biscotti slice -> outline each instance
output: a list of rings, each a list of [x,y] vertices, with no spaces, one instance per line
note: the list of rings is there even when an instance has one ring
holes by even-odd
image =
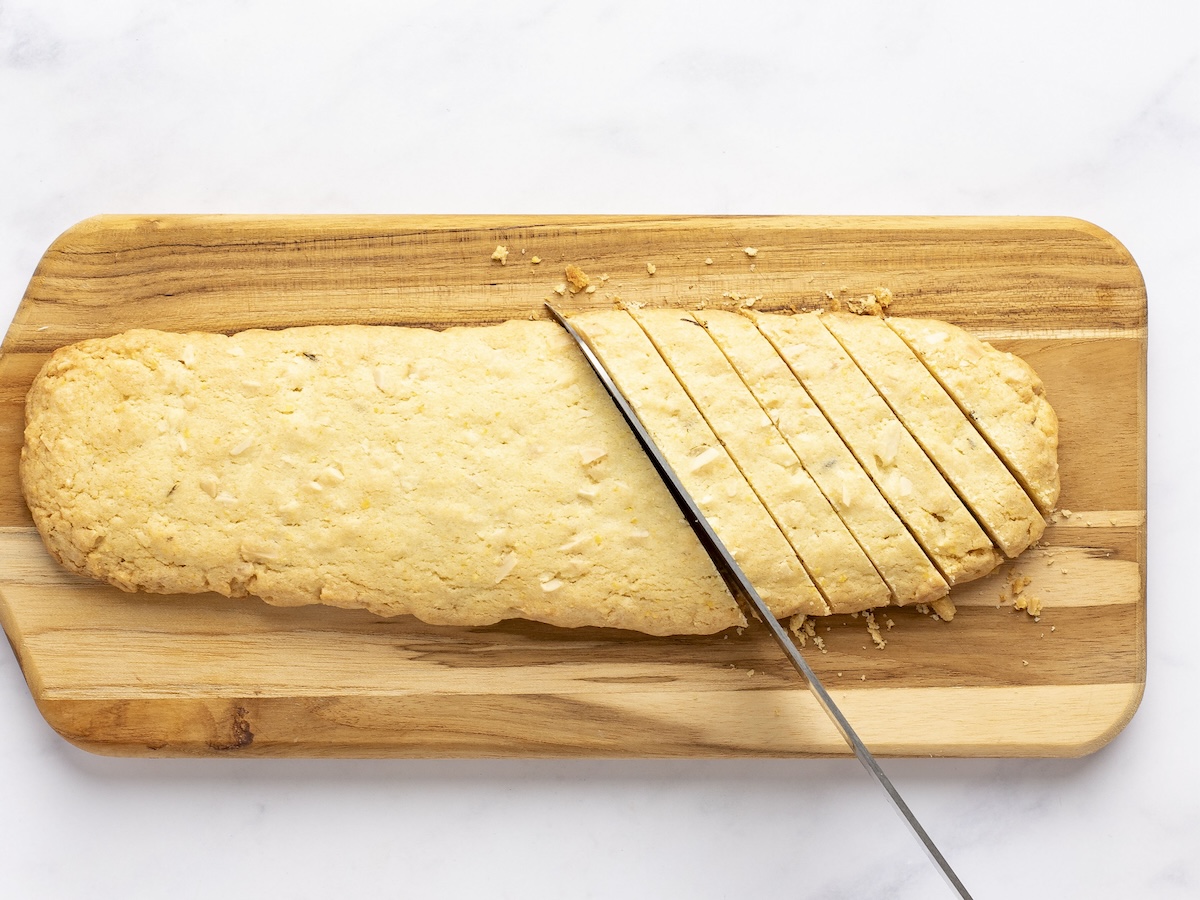
[[[831,313],[819,319],[840,342],[1005,555],[1014,558],[1042,535],[1046,524],[1031,500],[988,444],[897,333],[878,317]]]
[[[891,590],[896,604],[930,603],[946,595],[949,589],[942,577],[780,356],[747,317],[730,312],[708,311],[693,314],[707,330],[862,547]]]
[[[322,603],[390,615],[409,613],[434,624],[481,625],[523,617],[562,626],[612,626],[656,634],[710,633],[745,622],[741,612],[656,473],[569,337],[553,322],[510,322],[497,327],[435,330],[378,326],[311,327],[224,335],[137,331],[63,348],[48,361],[29,393],[21,475],[26,500],[50,552],[73,570],[134,591],[252,594],[279,605]]]
[[[688,491],[774,614],[781,617],[799,613],[823,615],[830,611],[791,546],[642,329],[626,311],[584,312],[571,316],[571,322],[593,348]],[[656,543],[669,553],[669,546],[656,536]]]
[[[816,313],[791,316],[754,314],[754,321],[796,375],[882,493],[951,585],[981,577],[994,569],[1002,560],[986,535],[931,462],[831,333],[822,325]]]
[[[638,321],[800,558],[801,562],[834,613],[854,612],[888,604],[892,596],[876,570],[765,413],[704,329],[686,312],[667,309],[632,311]]]
[[[1052,513],[1059,498],[1060,482],[1057,458],[1058,420],[1046,397],[1042,380],[1023,359],[995,348],[951,324],[930,320],[895,318],[886,321],[901,336],[979,430],[1025,488],[1043,514]]]

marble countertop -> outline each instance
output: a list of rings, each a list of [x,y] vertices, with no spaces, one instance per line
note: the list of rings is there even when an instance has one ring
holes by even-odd
[[[289,3],[219,0],[204,4],[9,0],[0,6],[0,321],[7,326],[40,256],[56,235],[81,218],[101,212],[1043,214],[1085,217],[1117,235],[1141,265],[1149,295],[1149,670],[1146,696],[1132,723],[1104,750],[1079,760],[894,760],[885,767],[977,897],[1200,897],[1200,778],[1193,763],[1200,661],[1195,645],[1195,587],[1187,573],[1199,538],[1195,339],[1182,317],[1194,312],[1200,225],[1200,13],[1195,3],[841,3],[654,4]],[[0,652],[0,869],[9,897],[335,896],[345,892],[432,897],[949,897],[949,893],[854,761],[507,761],[119,760],[90,756],[66,744],[41,720],[11,652]]]

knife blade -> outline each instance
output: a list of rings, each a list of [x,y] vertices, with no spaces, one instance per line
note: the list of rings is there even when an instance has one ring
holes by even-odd
[[[768,630],[863,767],[884,790],[889,801],[952,889],[964,900],[971,900],[971,896],[950,865],[835,702],[782,625],[778,622],[680,480],[603,363],[575,328],[554,306],[547,302],[546,307],[577,345],[645,452],[732,593]]]

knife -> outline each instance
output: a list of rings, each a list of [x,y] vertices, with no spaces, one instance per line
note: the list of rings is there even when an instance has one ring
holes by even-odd
[[[874,757],[858,735],[782,626],[776,619],[686,489],[603,364],[578,332],[556,308],[547,302],[546,307],[579,347],[589,365],[631,429],[734,596],[749,606],[753,616],[764,624],[864,768],[884,790],[890,802],[953,890],[964,900],[971,900],[970,894]]]

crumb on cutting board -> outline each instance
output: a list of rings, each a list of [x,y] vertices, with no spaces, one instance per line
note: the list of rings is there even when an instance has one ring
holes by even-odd
[[[509,252],[506,246],[502,245],[498,245],[491,255],[491,260],[498,261],[505,266]]]
[[[881,287],[863,297],[850,298],[845,302],[850,312],[859,315],[883,316],[892,302],[893,298],[892,292],[887,288]]]
[[[565,277],[572,293],[576,293],[587,288],[590,283],[590,278],[578,265],[572,264],[568,264],[565,269]]]
[[[864,613],[868,632],[874,644],[879,650],[883,650],[887,645],[887,641],[882,637],[881,630],[872,611],[869,610]]]

